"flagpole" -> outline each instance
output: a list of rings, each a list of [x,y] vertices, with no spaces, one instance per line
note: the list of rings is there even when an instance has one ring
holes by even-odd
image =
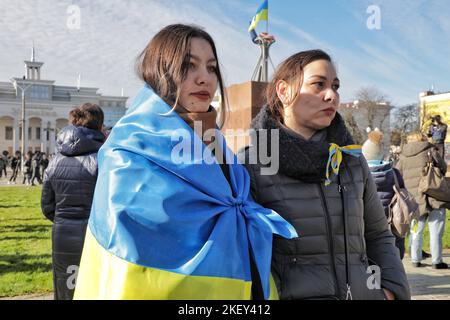
[[[266,32],[268,35],[268,31],[269,17],[269,1],[267,1],[267,13],[266,28]]]

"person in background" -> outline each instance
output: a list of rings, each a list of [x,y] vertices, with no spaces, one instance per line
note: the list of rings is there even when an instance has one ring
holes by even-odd
[[[384,212],[387,218],[389,218],[390,211],[389,206],[395,193],[393,187],[395,184],[395,179],[397,179],[400,188],[404,188],[404,181],[398,170],[394,168],[390,162],[384,161],[385,155],[383,149],[382,138],[383,140],[383,134],[380,130],[376,129],[368,133],[368,138],[364,143],[362,147],[362,152],[367,161],[371,174],[377,187],[377,192],[383,206]],[[398,236],[393,232],[395,239],[395,244],[399,251],[401,260],[403,259],[405,251],[405,239]]]
[[[41,156],[40,164],[42,176],[43,178],[46,169],[47,169],[49,163],[49,159],[47,159],[47,155],[44,153],[42,153]]]
[[[24,164],[23,181],[22,183],[28,185],[26,186],[31,185],[31,178],[33,173],[32,164],[32,159],[33,155],[31,151],[30,151],[25,155]]]
[[[413,196],[419,205],[420,216],[417,224],[411,225],[411,260],[414,267],[419,267],[423,266],[421,262],[424,257],[422,256],[423,234],[427,220],[430,232],[430,244],[432,263],[433,269],[447,269],[448,265],[443,261],[442,252],[442,240],[445,228],[445,224],[446,208],[450,208],[450,202],[444,202],[422,193],[419,193],[418,187],[422,176],[423,169],[429,161],[429,156],[439,169],[445,176],[446,170],[446,165],[440,153],[433,144],[427,141],[427,137],[423,134],[419,132],[417,133],[412,133],[407,136],[407,142],[403,147],[399,160],[396,166],[403,178],[406,187]]]
[[[429,129],[428,137],[431,137],[432,141],[432,142],[436,147],[441,158],[445,159],[445,143],[447,132],[447,124],[443,123],[442,120],[441,115],[437,115],[432,118],[432,123]]]
[[[2,158],[3,166],[1,171],[0,169],[0,179],[2,176],[2,171],[4,174],[6,179],[7,177],[7,167],[9,164],[9,157],[8,159],[9,152],[5,150],[4,150],[0,156]]]
[[[5,164],[3,167],[3,173],[5,174],[5,178],[8,178],[8,172],[6,170],[9,164],[10,160],[8,156],[9,156],[9,152],[5,150],[4,150],[2,154],[3,156],[3,161]],[[1,178],[1,173],[0,176]]]
[[[35,182],[34,184],[35,178],[39,184],[42,184],[41,173],[41,167],[40,163],[41,159],[41,152],[37,150],[32,158],[32,172],[31,185],[34,186],[35,186]]]
[[[16,151],[14,156],[11,161],[12,176],[8,182],[8,184],[16,184],[16,179],[21,167],[21,153],[20,151]]]
[[[94,190],[97,178],[97,153],[105,138],[101,130],[104,118],[103,110],[97,105],[86,103],[69,112],[69,125],[65,127],[59,132],[56,143],[57,153],[45,171],[41,199],[41,209],[46,218],[53,222],[52,231],[52,256],[54,296],[55,300],[72,300],[74,291],[75,283],[69,278],[78,271],[84,240],[87,225],[90,214]]]
[[[3,169],[7,164],[7,163],[3,157],[4,156],[0,155],[0,178],[2,178],[3,173]]]

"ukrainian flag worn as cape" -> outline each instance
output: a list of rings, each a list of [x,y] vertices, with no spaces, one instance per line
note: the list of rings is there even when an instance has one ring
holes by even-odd
[[[276,213],[253,202],[249,193],[250,179],[246,169],[238,163],[235,156],[226,146],[223,137],[217,129],[216,139],[223,144],[232,183],[228,182],[211,151],[185,122],[149,87],[145,86],[138,95],[124,117],[116,124],[109,137],[98,153],[99,172],[74,295],[74,299],[251,299],[250,251],[260,274],[265,298],[277,298],[276,290],[271,279],[270,272],[273,232],[289,239],[297,236],[293,227]],[[185,130],[193,143],[198,143],[214,163],[206,164],[202,158],[197,156],[180,164],[174,164],[172,150],[179,141],[172,141],[171,134],[180,128]]]

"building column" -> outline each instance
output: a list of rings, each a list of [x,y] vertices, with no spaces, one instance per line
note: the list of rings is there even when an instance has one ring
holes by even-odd
[[[20,151],[20,138],[19,140],[20,134],[20,128],[19,121],[16,119],[14,119],[13,126],[13,153],[17,152],[15,151]]]
[[[49,140],[49,154],[56,153],[55,147],[56,145],[56,134],[55,136],[56,130],[56,121],[54,120],[50,120],[49,123],[50,124],[48,128],[50,129]]]
[[[45,127],[44,127],[47,123],[48,122],[47,119],[41,119],[40,134],[40,142],[41,152],[42,152],[46,153],[47,145],[47,141],[46,137],[47,137],[45,129],[47,128]]]

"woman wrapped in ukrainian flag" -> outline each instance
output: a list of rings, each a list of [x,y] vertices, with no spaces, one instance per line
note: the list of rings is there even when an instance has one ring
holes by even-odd
[[[224,92],[215,45],[209,34],[197,27],[177,24],[168,26],[159,31],[140,55],[138,72],[146,84],[136,98],[124,117],[118,122],[98,154],[99,172],[75,290],[75,299],[276,299],[278,295],[270,274],[273,233],[290,239],[297,236],[293,227],[276,213],[255,203],[249,194],[250,182],[246,169],[236,161],[236,157],[226,146],[224,139],[216,125],[217,111],[210,105],[218,86],[223,98]],[[222,105],[220,120],[224,120],[225,110]]]

